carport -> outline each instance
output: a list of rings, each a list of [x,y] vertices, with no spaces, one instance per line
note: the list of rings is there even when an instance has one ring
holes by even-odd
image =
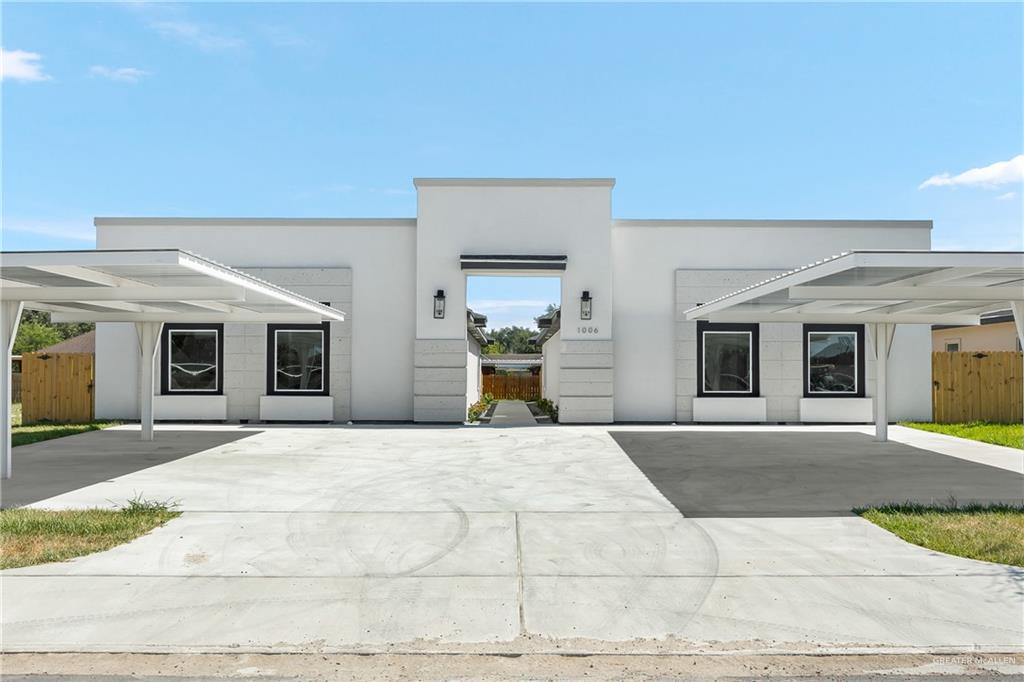
[[[12,477],[11,428],[11,354],[22,310],[26,308],[51,312],[52,322],[134,322],[143,361],[140,365],[141,416],[141,440],[153,440],[154,360],[162,325],[169,322],[266,323],[315,323],[345,320],[344,313],[255,277],[178,248],[146,250],[121,250],[0,252],[0,347],[5,349],[0,380],[0,459],[3,479]]]
[[[739,323],[806,323],[865,324],[876,361],[876,395],[874,403],[874,419],[877,441],[887,441],[886,383],[888,359],[897,324],[921,324],[978,325],[983,312],[1012,308],[1018,335],[1024,343],[1024,252],[994,252],[873,250],[848,252],[794,270],[686,310],[686,319]]]

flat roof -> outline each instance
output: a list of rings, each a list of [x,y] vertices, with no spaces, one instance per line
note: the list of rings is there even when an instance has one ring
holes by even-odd
[[[832,229],[871,228],[889,229],[894,228],[906,228],[933,229],[933,221],[925,220],[859,219],[855,220],[843,219],[709,219],[613,219],[613,225],[618,227],[655,228],[701,228],[705,227],[728,228],[809,228]]]
[[[449,178],[427,178],[420,177],[412,179],[415,187],[452,187],[465,186],[488,187],[613,187],[616,182],[614,178]]]
[[[326,227],[339,226],[381,226],[416,227],[416,218],[304,218],[260,217],[247,218],[241,217],[168,217],[148,216],[126,217],[95,217],[93,221],[94,226],[126,226],[130,227],[149,226],[233,226],[240,227],[263,226],[308,226],[313,227],[322,226]]]
[[[153,216],[99,216],[92,219],[95,227],[147,227],[151,226],[202,227],[208,226],[229,227],[359,227],[363,226],[384,227],[417,227],[417,218],[346,218],[314,217],[305,218],[287,217],[186,217]],[[639,228],[804,228],[829,229],[872,228],[884,229],[901,228],[933,229],[933,220],[917,220],[865,219],[861,220],[809,219],[672,219],[612,219],[612,227]]]

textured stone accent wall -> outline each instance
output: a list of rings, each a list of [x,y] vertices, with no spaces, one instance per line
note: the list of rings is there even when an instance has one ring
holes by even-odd
[[[414,420],[418,422],[463,422],[466,418],[467,339],[416,339],[414,359]]]
[[[346,313],[345,322],[330,322],[330,365],[329,388],[334,401],[334,418],[336,422],[347,422],[351,417],[352,314],[352,270],[347,268],[263,268],[241,266],[243,271],[317,301],[329,302]],[[266,394],[267,333],[266,324],[225,324],[224,355],[224,387],[228,402],[228,418],[233,421],[244,419],[256,422],[259,418],[259,397]]]
[[[781,273],[774,270],[676,270],[676,421],[689,423],[693,419],[692,402],[697,393],[697,323],[685,320],[685,311],[698,303],[706,302]],[[766,399],[767,422],[794,422],[799,420],[799,401],[803,396],[803,350],[802,325],[798,323],[763,323],[759,325],[760,396]],[[871,397],[874,392],[874,366],[870,341],[865,339],[866,395]]]
[[[559,421],[563,423],[611,423],[614,418],[613,378],[614,370],[613,341],[562,340],[560,358]]]

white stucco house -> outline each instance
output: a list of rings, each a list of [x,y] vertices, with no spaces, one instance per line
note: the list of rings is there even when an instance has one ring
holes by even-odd
[[[466,310],[466,280],[470,275],[557,276],[561,281],[561,311],[541,334],[543,391],[558,404],[562,422],[870,422],[874,383],[863,325],[686,321],[685,312],[698,304],[814,261],[855,249],[930,249],[931,221],[763,220],[638,220],[613,217],[611,179],[416,179],[417,215],[404,219],[170,218],[96,218],[97,249],[183,248],[345,311],[346,320],[313,325],[175,323],[163,326],[157,363],[156,418],[192,420],[373,421],[460,422],[480,391],[480,316]],[[95,412],[98,418],[135,418],[139,415],[138,343],[132,323],[101,323],[97,327]],[[931,416],[930,325],[900,324],[892,344],[888,399],[891,418],[927,420]]]

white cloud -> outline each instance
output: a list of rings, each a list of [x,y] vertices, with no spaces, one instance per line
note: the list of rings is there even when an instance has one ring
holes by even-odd
[[[547,306],[552,301],[537,299],[510,299],[506,300],[480,299],[467,301],[467,307],[488,317],[487,328],[491,330],[511,326],[518,326],[533,330],[537,327],[535,318],[544,313]]]
[[[51,80],[51,77],[43,72],[42,66],[39,62],[42,58],[40,54],[21,50],[7,50],[0,48],[0,80],[41,81]]]
[[[1011,191],[1012,192],[1007,192],[996,197],[997,200],[1004,201],[1008,201],[1013,199],[1017,197],[1017,192]]]
[[[1001,161],[982,167],[970,169],[956,175],[944,173],[930,177],[918,186],[920,190],[929,187],[954,186],[974,186],[991,188],[1002,185],[1020,182],[1024,179],[1024,153],[1006,161]]]
[[[93,65],[89,71],[90,75],[105,78],[114,81],[130,83],[135,83],[152,74],[144,70],[132,67],[120,67],[114,68],[101,65]]]
[[[537,300],[522,299],[518,300],[514,299],[506,300],[485,300],[470,301],[467,305],[475,311],[483,313],[486,311],[508,311],[517,309],[528,308],[537,309],[537,315],[543,314],[544,310],[551,301],[536,299]]]
[[[239,38],[221,34],[206,26],[184,19],[175,19],[173,20],[156,20],[148,22],[149,26],[165,36],[177,39],[206,51],[214,51],[235,49],[245,46],[245,41]]]

